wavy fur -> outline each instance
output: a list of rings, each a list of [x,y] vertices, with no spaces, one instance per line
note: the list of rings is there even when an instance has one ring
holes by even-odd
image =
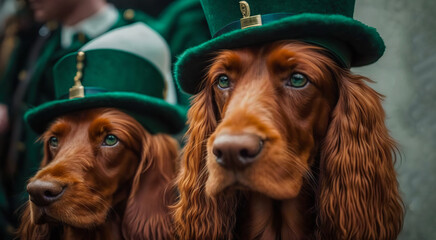
[[[320,183],[318,203],[318,222],[319,226],[318,239],[396,239],[402,227],[403,215],[403,207],[398,188],[394,166],[394,153],[396,149],[394,140],[390,137],[384,122],[385,117],[381,102],[381,96],[364,83],[372,80],[347,72],[341,72],[338,80],[340,95],[339,100],[332,114],[332,120],[322,148],[320,170]]]
[[[183,149],[182,158],[185,160],[181,162],[181,171],[178,176],[177,185],[180,192],[179,201],[174,207],[175,211],[174,218],[177,223],[176,234],[181,239],[211,239],[215,236],[232,239],[232,229],[234,225],[234,217],[229,217],[225,215],[229,214],[234,215],[233,211],[219,211],[221,202],[226,205],[223,209],[232,209],[236,203],[231,200],[233,198],[220,197],[223,199],[207,198],[204,193],[204,183],[207,179],[208,175],[204,160],[206,149],[206,140],[214,129],[216,125],[216,120],[213,111],[212,96],[201,92],[195,99],[188,116],[190,127],[187,134],[189,136],[187,144]]]

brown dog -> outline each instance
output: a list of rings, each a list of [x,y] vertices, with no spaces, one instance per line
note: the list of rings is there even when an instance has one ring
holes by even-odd
[[[394,168],[394,142],[389,135],[384,122],[384,112],[381,105],[381,96],[365,84],[369,79],[353,74],[347,69],[341,68],[323,48],[296,41],[280,41],[256,47],[220,51],[211,63],[207,75],[202,84],[203,88],[196,96],[188,115],[189,122],[188,141],[184,151],[178,183],[181,196],[175,207],[175,218],[177,234],[182,239],[396,239],[402,226],[403,211]]]
[[[44,144],[44,158],[41,164],[41,168],[29,182],[27,188],[30,198],[22,219],[20,230],[20,239],[168,239],[170,235],[170,217],[166,206],[174,200],[174,195],[169,189],[174,173],[178,147],[176,141],[169,136],[163,134],[151,135],[132,117],[118,110],[111,108],[99,108],[97,109],[85,110],[60,117],[54,121],[41,137]]]

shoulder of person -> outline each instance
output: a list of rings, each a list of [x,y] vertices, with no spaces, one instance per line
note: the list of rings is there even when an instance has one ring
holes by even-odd
[[[120,20],[124,22],[127,24],[139,22],[143,22],[152,27],[156,24],[156,19],[151,16],[140,10],[134,9],[119,9],[120,15]]]

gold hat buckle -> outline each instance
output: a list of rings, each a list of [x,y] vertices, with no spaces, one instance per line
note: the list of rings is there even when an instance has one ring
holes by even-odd
[[[249,4],[245,1],[241,1],[239,2],[240,8],[240,10],[243,16],[244,17],[240,19],[241,27],[241,29],[257,26],[261,26],[262,24],[262,22],[261,15],[258,15],[250,16],[250,8]]]

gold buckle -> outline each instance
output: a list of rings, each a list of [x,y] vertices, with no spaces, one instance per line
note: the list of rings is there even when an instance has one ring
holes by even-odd
[[[240,19],[241,27],[241,29],[257,26],[261,26],[262,24],[261,15],[250,16],[250,9],[249,4],[245,1],[240,1],[239,4],[240,6],[240,10],[243,16],[244,17]]]

